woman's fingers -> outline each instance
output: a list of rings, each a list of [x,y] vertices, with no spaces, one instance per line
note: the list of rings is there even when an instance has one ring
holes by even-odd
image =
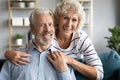
[[[49,54],[47,57],[47,58],[52,64],[54,62],[52,56]]]
[[[11,62],[17,66],[19,66],[19,64],[15,61],[13,61]]]
[[[31,55],[24,52],[17,51],[17,54],[19,54],[19,56],[24,57],[31,57]]]
[[[12,63],[13,63],[18,66],[19,65],[21,64],[24,65],[28,64],[30,61],[28,58],[19,57],[15,58],[13,61],[12,59]]]
[[[5,57],[11,61],[12,63],[16,65],[23,64],[23,65],[29,63],[30,62],[29,57],[30,59],[31,55],[24,52],[22,52],[15,50],[7,50],[5,53]]]
[[[61,57],[60,53],[58,51],[54,51],[50,53],[50,54],[53,59],[57,59]]]
[[[28,54],[27,53],[18,51],[14,51],[14,54],[12,58],[11,56],[11,62],[18,66],[20,64],[24,65],[30,62],[29,58],[32,56]]]
[[[20,64],[26,64],[30,62],[30,58],[19,57],[18,60]]]
[[[51,52],[49,55],[48,53],[47,59],[48,57],[48,61],[50,61],[50,62],[54,67],[57,71],[62,72],[66,71],[68,68],[68,67],[62,56],[59,52],[55,51]]]
[[[51,53],[50,54],[52,59],[54,59],[54,60],[58,58],[59,57],[55,54],[58,54],[54,51]]]

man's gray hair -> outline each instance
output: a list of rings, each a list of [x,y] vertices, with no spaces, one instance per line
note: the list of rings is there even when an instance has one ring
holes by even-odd
[[[77,29],[81,29],[83,26],[84,22],[84,18],[85,12],[84,14],[83,8],[80,3],[76,0],[63,0],[63,1],[57,4],[55,11],[55,18],[56,18],[63,14],[67,13],[68,10],[72,10],[71,9],[76,11],[78,15],[79,21],[79,25],[78,23]],[[55,22],[56,20],[55,25],[59,25],[56,19]],[[54,26],[56,27],[57,30],[58,28],[58,26]]]
[[[34,16],[37,14],[49,13],[52,17],[54,21],[54,16],[52,11],[50,9],[44,8],[37,8],[33,10],[29,18],[30,24],[32,26],[36,25],[35,24]]]

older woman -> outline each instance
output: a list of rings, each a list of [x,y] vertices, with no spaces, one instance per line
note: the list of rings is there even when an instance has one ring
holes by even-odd
[[[68,67],[73,69],[73,68],[75,69],[82,74],[90,79],[95,80],[102,80],[103,78],[103,71],[102,64],[98,56],[97,57],[97,53],[94,48],[94,47],[87,34],[83,31],[81,29],[83,25],[84,15],[83,9],[79,2],[78,2],[74,0],[67,0],[63,1],[56,6],[55,13],[55,20],[56,28],[55,26],[56,32],[56,36],[53,41],[53,52],[52,52],[47,56],[48,60],[52,63],[56,70],[57,69],[61,67],[57,65],[61,61],[62,61],[66,64],[68,64]],[[29,55],[21,52],[20,51],[19,54],[15,54],[19,52],[17,51],[11,50],[13,51],[6,51],[6,57],[14,63],[18,65],[18,64],[23,63],[21,64],[25,64],[30,61],[28,61],[22,58],[21,56],[27,56]],[[86,64],[79,62],[76,60],[83,58],[83,56],[86,61]],[[54,57],[55,59],[52,58]],[[63,70],[64,72],[64,69]]]

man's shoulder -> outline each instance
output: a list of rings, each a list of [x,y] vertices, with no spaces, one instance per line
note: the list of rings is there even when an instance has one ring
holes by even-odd
[[[8,60],[6,60],[2,66],[1,71],[3,70],[4,72],[5,69],[8,70],[13,66],[15,66],[13,63]]]
[[[25,44],[25,45],[18,48],[16,50],[24,52],[29,52],[29,50],[31,50],[35,47],[31,39],[28,44]]]
[[[25,52],[27,51],[28,47],[22,46],[24,47],[20,47],[16,49],[16,50],[20,51]]]

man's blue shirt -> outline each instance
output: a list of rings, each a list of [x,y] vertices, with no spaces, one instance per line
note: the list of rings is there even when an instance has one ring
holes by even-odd
[[[26,56],[26,59],[29,59],[31,62],[26,65],[15,66],[15,65],[8,61],[5,62],[0,73],[0,80],[76,80],[72,78],[70,71],[71,71],[70,68],[66,71],[61,73],[57,72],[52,65],[47,59],[46,56],[50,53],[52,46],[51,46],[46,50],[42,52],[41,52],[37,49],[33,43],[32,41],[26,48],[20,48],[19,51],[25,52],[31,55],[32,57],[27,58]]]

